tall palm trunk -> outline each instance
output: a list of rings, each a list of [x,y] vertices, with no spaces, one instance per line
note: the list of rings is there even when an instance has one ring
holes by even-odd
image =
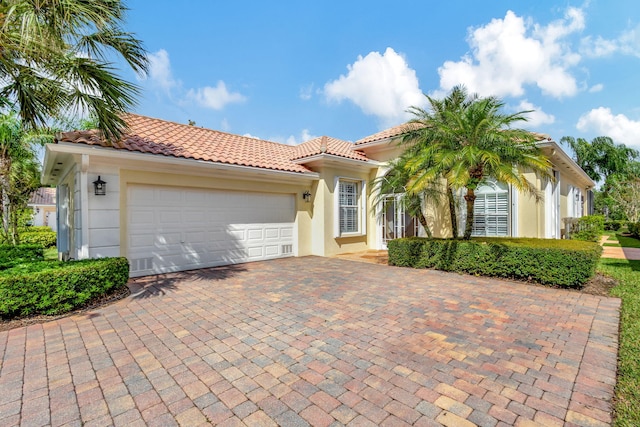
[[[467,211],[465,229],[463,239],[470,240],[473,229],[474,211],[474,207],[476,196],[474,190],[468,187],[467,193],[464,197],[466,204],[466,213]]]
[[[417,212],[417,218],[420,223],[424,229],[428,237],[429,238],[433,238],[433,236],[428,224],[426,218],[421,210]]]
[[[457,214],[455,205],[455,201],[453,193],[451,186],[447,186],[447,195],[449,207],[452,234],[453,239],[458,237],[458,231]]]

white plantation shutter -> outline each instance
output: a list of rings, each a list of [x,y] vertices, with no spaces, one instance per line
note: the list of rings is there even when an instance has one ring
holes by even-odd
[[[476,236],[509,236],[509,194],[507,188],[498,184],[490,182],[478,188],[476,192],[476,198],[474,206],[474,223],[472,235]]]
[[[353,235],[354,234],[366,234],[366,212],[365,205],[366,183],[362,180],[345,179],[336,177],[334,191],[335,196],[334,201],[335,205],[334,230],[334,237],[339,237],[345,234]]]

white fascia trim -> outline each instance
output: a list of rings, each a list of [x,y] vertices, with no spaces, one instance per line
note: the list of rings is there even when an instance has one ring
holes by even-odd
[[[381,145],[388,144],[392,143],[394,139],[399,138],[397,137],[402,136],[402,134],[392,137],[388,137],[383,139],[372,141],[365,143],[354,145],[351,149],[355,151],[360,150],[363,148],[367,148],[376,146]]]
[[[553,148],[556,152],[555,154],[559,155],[562,159],[572,166],[573,169],[585,180],[589,182],[590,189],[591,188],[595,187],[596,184],[586,173],[561,147],[558,143],[553,140],[549,141],[543,141],[536,144],[540,147],[549,147]]]
[[[315,155],[294,160],[292,161],[297,164],[303,164],[310,163],[316,161],[321,161],[325,160],[336,161],[353,165],[357,165],[361,167],[368,167],[372,168],[377,167],[381,164],[374,160],[369,159],[365,161],[356,159],[347,158],[331,154],[323,153]]]
[[[176,165],[180,166],[208,168],[212,169],[260,174],[267,174],[284,177],[295,178],[312,181],[319,179],[320,175],[314,172],[300,172],[284,171],[255,167],[220,163],[201,160],[180,158],[148,153],[136,152],[123,152],[115,149],[93,146],[80,146],[74,143],[69,143],[59,142],[48,146],[52,152],[75,154],[92,154],[104,157],[116,159],[137,160],[144,159],[155,163]]]

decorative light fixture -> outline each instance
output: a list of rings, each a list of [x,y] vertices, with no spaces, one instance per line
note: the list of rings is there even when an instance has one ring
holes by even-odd
[[[306,190],[302,195],[303,198],[305,202],[310,202],[311,200],[311,195],[310,191]]]
[[[106,182],[102,180],[100,176],[99,175],[97,181],[93,181],[94,189],[94,194],[97,195],[106,195]]]

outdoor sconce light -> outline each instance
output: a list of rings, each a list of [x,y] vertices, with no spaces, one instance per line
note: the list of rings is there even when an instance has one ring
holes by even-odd
[[[106,195],[106,182],[102,180],[101,179],[99,175],[97,180],[93,182],[94,188],[94,194],[97,195]]]
[[[302,195],[303,198],[305,202],[310,202],[311,200],[311,195],[310,191],[306,190]]]

